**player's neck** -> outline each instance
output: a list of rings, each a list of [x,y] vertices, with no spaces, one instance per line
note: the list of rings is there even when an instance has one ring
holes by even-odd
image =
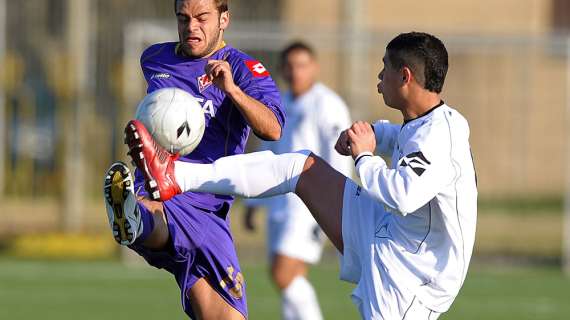
[[[220,39],[214,50],[213,50],[209,53],[203,56],[193,56],[184,50],[183,46],[179,43],[176,46],[175,51],[177,55],[193,59],[202,59],[211,57],[214,54],[218,51],[226,46],[226,42],[224,41],[222,37],[220,37]]]
[[[441,104],[442,100],[439,94],[430,92],[426,94],[422,94],[415,99],[411,99],[407,105],[401,111],[403,115],[405,123],[407,122],[420,117],[430,112],[433,108],[438,106]]]
[[[214,54],[221,49],[226,46],[226,44],[222,37],[220,35],[220,38],[217,45],[216,45],[215,49],[205,56],[202,58],[208,58],[212,56]]]

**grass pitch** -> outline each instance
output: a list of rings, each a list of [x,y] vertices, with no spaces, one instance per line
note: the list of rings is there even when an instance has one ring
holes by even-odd
[[[0,319],[134,319],[185,319],[180,307],[178,289],[173,279],[165,272],[145,266],[138,268],[129,268],[117,262],[66,262],[30,261],[2,258],[0,262]],[[471,270],[458,299],[449,312],[440,319],[567,319],[570,312],[570,279],[564,277],[557,269],[548,267],[534,268],[503,268],[474,266]],[[315,267],[310,276],[316,288],[326,319],[359,319],[356,311],[349,298],[352,285],[338,281],[337,266],[330,264]],[[248,286],[248,300],[251,319],[279,319],[279,297],[269,282],[265,266],[260,264],[245,264],[244,273]]]

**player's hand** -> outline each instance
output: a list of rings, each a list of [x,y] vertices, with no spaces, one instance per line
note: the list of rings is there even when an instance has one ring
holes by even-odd
[[[345,131],[342,131],[335,145],[335,150],[340,154],[346,156],[351,156],[350,145],[349,143],[347,130],[343,130]]]
[[[256,227],[254,221],[254,216],[255,212],[258,208],[254,206],[248,206],[244,215],[244,226],[246,230],[252,232],[256,230]]]
[[[224,60],[209,60],[205,67],[205,71],[208,77],[212,80],[213,84],[223,91],[227,93],[229,91],[234,90],[237,86],[235,85],[230,64]]]
[[[350,149],[350,153],[353,158],[355,158],[363,152],[370,152],[374,153],[376,145],[376,140],[374,132],[371,126],[368,122],[360,121],[356,121],[347,131],[348,138],[348,142]]]

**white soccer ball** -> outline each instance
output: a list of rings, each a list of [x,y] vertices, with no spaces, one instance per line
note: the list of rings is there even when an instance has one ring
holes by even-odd
[[[139,103],[135,117],[137,120],[141,121],[152,136],[154,140],[171,153],[178,153],[182,155],[188,154],[196,148],[200,142],[203,136],[205,128],[205,118],[202,108],[197,99],[187,92],[178,88],[162,88],[149,94]]]

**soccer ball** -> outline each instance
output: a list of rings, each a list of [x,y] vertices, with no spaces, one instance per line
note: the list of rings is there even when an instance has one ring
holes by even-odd
[[[182,156],[190,153],[197,147],[203,136],[205,128],[205,118],[202,108],[197,99],[187,92],[181,89],[175,88],[162,88],[147,95],[138,105],[135,118],[142,122],[157,143],[173,154],[177,153]]]

